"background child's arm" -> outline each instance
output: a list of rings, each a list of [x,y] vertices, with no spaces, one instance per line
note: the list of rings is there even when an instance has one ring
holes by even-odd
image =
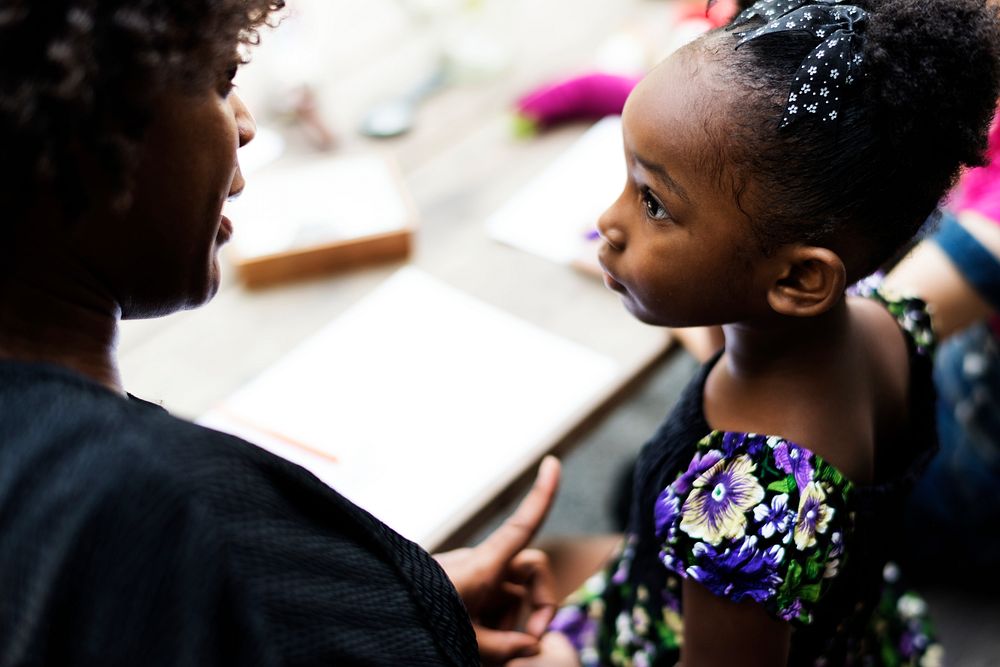
[[[684,617],[684,638],[681,654],[683,667],[707,667],[739,665],[743,667],[770,667],[787,665],[791,632],[790,625],[774,619],[759,605],[752,602],[736,603],[713,594],[700,584],[686,578],[683,583]]]
[[[964,276],[963,267],[952,261],[939,245],[929,240],[924,240],[887,275],[886,286],[900,292],[912,292],[926,301],[932,309],[935,333],[942,339],[988,317],[995,309],[973,286]],[[959,224],[978,241],[981,246],[1000,261],[1000,225],[974,213],[967,213],[959,215]]]

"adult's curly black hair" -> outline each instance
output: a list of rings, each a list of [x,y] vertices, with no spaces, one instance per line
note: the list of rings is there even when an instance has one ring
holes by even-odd
[[[786,128],[778,128],[795,75],[803,59],[819,42],[809,34],[789,32],[760,37],[735,50],[737,36],[721,28],[705,38],[697,46],[721,64],[722,82],[740,112],[727,114],[728,139],[721,142],[724,161],[736,165],[736,192],[765,251],[793,241],[833,245],[853,238],[852,279],[874,270],[913,237],[954,182],[962,166],[983,163],[988,128],[995,111],[1000,81],[1000,24],[994,5],[984,0],[858,0],[853,3],[870,12],[864,39],[864,85],[845,95],[834,130],[817,120],[800,119]]]
[[[220,72],[238,63],[247,46],[258,43],[257,29],[284,5],[284,0],[0,0],[0,137],[0,208],[7,217],[21,211],[39,196],[54,197],[71,215],[83,211],[87,204],[87,190],[82,186],[84,163],[93,162],[114,194],[127,195],[137,144],[150,117],[152,102],[165,91],[180,86],[193,90],[218,81]]]

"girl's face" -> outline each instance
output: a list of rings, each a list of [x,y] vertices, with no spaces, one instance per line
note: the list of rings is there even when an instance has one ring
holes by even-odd
[[[218,251],[234,232],[230,222],[220,214],[226,198],[237,195],[245,186],[237,160],[237,148],[254,139],[255,122],[239,98],[231,90],[232,69],[226,69],[215,82],[194,93],[178,91],[165,95],[158,101],[142,145],[130,206],[125,213],[102,212],[80,227],[83,257],[90,259],[127,318],[154,316],[204,303],[216,293],[220,280]]]
[[[602,216],[597,225],[603,239],[598,253],[608,287],[620,293],[626,308],[639,320],[652,324],[679,327],[741,321],[767,312],[766,289],[762,289],[758,270],[760,255],[747,215],[737,205],[731,171],[723,161],[724,127],[734,106],[713,79],[710,63],[697,63],[690,49],[672,56],[644,79],[632,94],[622,115],[628,180],[620,197]]]

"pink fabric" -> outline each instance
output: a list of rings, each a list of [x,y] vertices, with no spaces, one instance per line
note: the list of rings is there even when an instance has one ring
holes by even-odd
[[[641,78],[607,74],[598,72],[572,78],[537,88],[520,99],[517,104],[518,111],[542,127],[550,127],[565,121],[600,118],[621,113],[627,98]]]
[[[964,174],[949,201],[949,208],[956,211],[972,210],[1000,224],[1000,114],[994,121],[989,138],[989,145],[987,157],[989,161],[988,165],[970,170]]]

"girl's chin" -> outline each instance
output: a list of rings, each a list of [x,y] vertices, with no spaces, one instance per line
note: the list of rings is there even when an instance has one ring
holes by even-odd
[[[660,313],[654,312],[646,308],[635,300],[627,291],[622,294],[621,299],[624,306],[629,313],[636,319],[645,324],[655,326],[674,326]]]

